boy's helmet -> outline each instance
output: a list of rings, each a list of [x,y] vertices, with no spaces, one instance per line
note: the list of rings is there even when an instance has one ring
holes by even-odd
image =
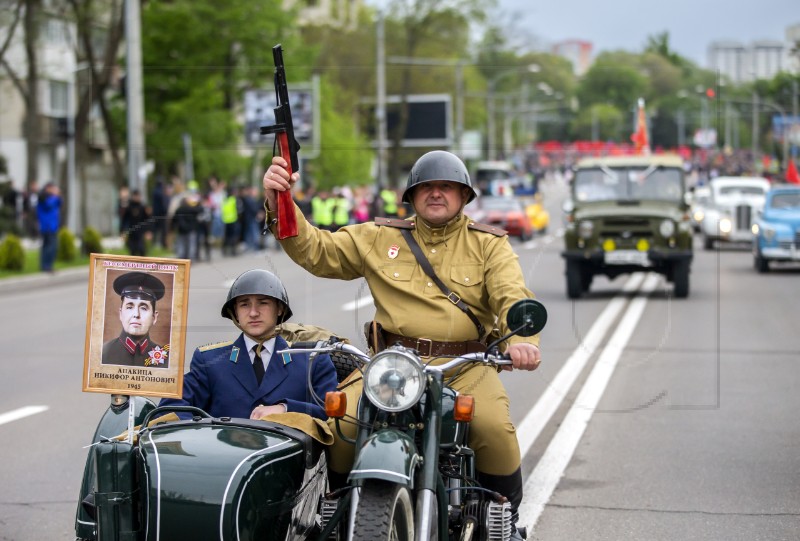
[[[403,202],[410,203],[412,189],[420,184],[431,181],[450,181],[465,185],[469,188],[471,193],[466,203],[470,203],[476,196],[467,168],[462,160],[450,152],[437,150],[426,153],[418,159],[410,171],[406,187],[401,198]]]
[[[233,303],[237,297],[245,295],[264,295],[275,299],[284,305],[283,314],[278,317],[277,323],[280,324],[289,319],[292,315],[287,292],[280,279],[274,274],[268,271],[259,269],[254,269],[245,272],[235,279],[230,288],[226,301],[222,307],[221,312],[222,317],[233,319],[234,310]]]

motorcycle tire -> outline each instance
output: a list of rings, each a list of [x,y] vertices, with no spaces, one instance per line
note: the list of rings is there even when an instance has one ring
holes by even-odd
[[[342,353],[334,352],[329,355],[336,370],[337,380],[340,383],[355,370],[359,368],[360,364],[349,355]]]
[[[411,494],[407,487],[386,481],[370,480],[365,483],[361,490],[355,522],[353,529],[353,541],[414,541],[414,512]]]

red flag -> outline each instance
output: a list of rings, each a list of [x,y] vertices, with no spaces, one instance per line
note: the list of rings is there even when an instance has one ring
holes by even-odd
[[[786,181],[795,184],[800,184],[800,175],[795,164],[794,159],[789,158],[789,164],[787,168],[786,175]]]
[[[631,135],[631,139],[635,147],[635,153],[649,155],[650,151],[645,112],[644,100],[640,98],[638,102],[638,110],[636,131]]]

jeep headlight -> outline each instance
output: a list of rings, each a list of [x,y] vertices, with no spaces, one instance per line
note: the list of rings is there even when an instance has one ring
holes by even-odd
[[[726,234],[732,232],[732,224],[731,219],[727,217],[722,217],[719,221],[718,227],[720,232]]]
[[[593,233],[594,225],[592,221],[584,220],[579,223],[578,228],[578,234],[580,238],[587,239],[591,238]]]
[[[659,227],[659,231],[662,236],[666,238],[671,237],[675,232],[675,224],[671,219],[666,219],[661,222]]]
[[[364,390],[367,397],[375,406],[389,412],[398,412],[409,408],[419,401],[425,389],[426,380],[423,368],[416,357],[409,353],[401,350],[388,349],[375,355],[366,367],[364,374]]]

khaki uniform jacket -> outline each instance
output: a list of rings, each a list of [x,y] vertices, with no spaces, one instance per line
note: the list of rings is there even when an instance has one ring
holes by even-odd
[[[385,330],[411,338],[426,338],[437,341],[456,342],[478,339],[476,325],[456,306],[450,302],[419,265],[398,228],[378,225],[373,222],[346,226],[333,233],[315,228],[308,223],[299,209],[295,206],[299,236],[282,240],[280,245],[295,262],[316,276],[349,280],[364,277],[371,291],[376,309],[375,319]],[[432,228],[421,222],[416,222],[412,233],[441,280],[468,305],[488,331],[497,326],[502,334],[509,333],[505,319],[508,310],[517,300],[534,297],[526,286],[518,259],[503,232],[492,233],[470,228],[475,223],[461,213],[445,226]],[[507,343],[529,342],[538,345],[538,335],[527,338],[514,336]]]

